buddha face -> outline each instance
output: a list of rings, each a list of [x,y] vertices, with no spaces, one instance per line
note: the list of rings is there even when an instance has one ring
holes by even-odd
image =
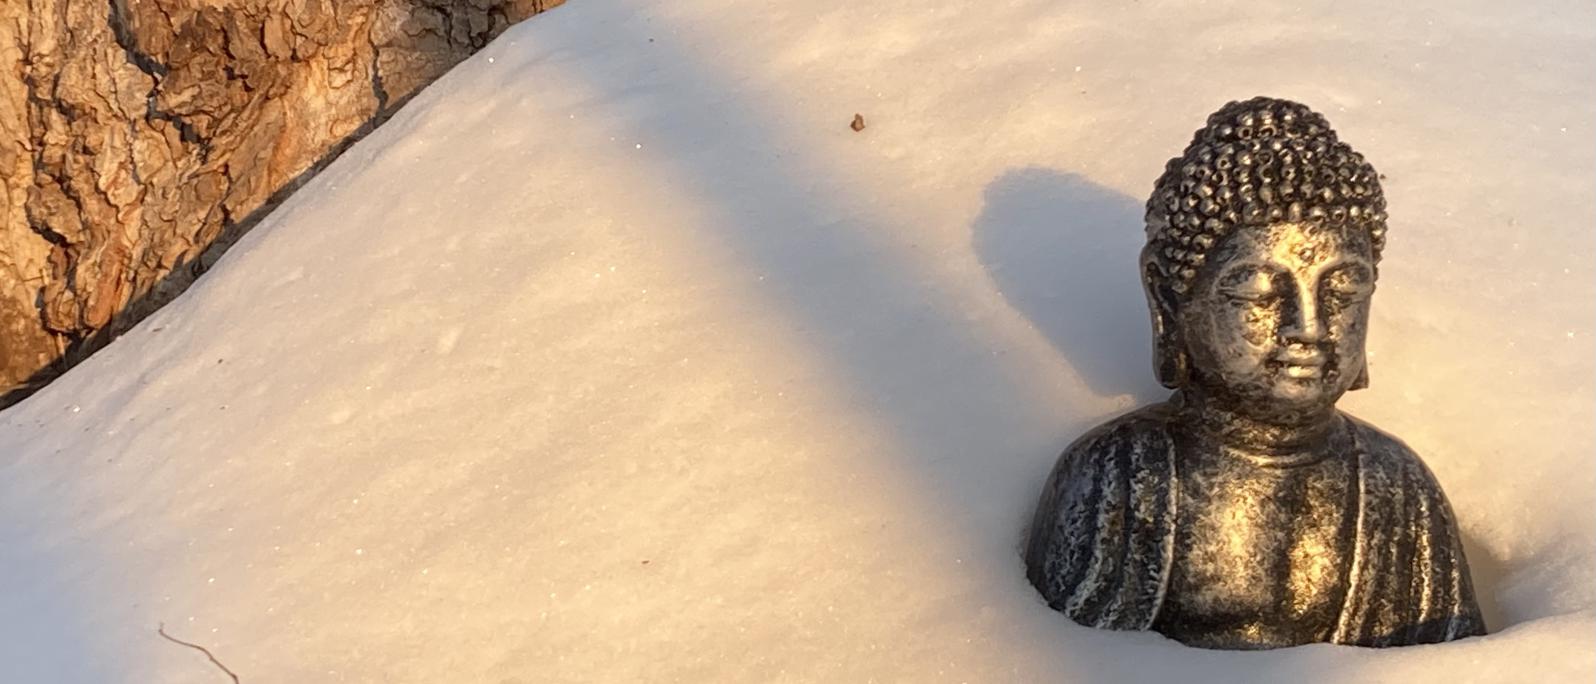
[[[1371,241],[1366,227],[1289,222],[1238,227],[1211,247],[1176,318],[1191,366],[1191,379],[1210,394],[1255,417],[1285,421],[1317,415],[1332,408],[1341,395],[1353,386],[1364,366],[1367,322],[1375,275]]]

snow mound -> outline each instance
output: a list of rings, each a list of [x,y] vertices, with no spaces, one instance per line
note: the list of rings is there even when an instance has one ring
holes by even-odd
[[[1256,3],[801,2],[583,0],[520,25],[436,84],[282,206],[188,294],[0,420],[0,680],[215,682],[224,677],[200,652],[160,639],[155,628],[206,647],[246,682],[861,680],[916,681],[1522,681],[1596,676],[1596,478],[1593,416],[1596,181],[1596,8],[1585,2],[1341,2],[1303,10]],[[1045,608],[1023,578],[1019,539],[1048,468],[1070,438],[1111,415],[1157,398],[1134,262],[1141,240],[1140,204],[1164,163],[1219,104],[1261,93],[1298,99],[1319,110],[1384,173],[1393,222],[1372,325],[1373,386],[1342,405],[1407,440],[1435,470],[1457,511],[1493,635],[1444,645],[1382,651],[1318,646],[1254,654],[1191,650],[1153,634],[1094,632]]]

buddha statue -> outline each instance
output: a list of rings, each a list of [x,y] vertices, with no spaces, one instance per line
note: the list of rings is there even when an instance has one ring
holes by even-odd
[[[1264,649],[1320,642],[1377,647],[1441,642],[1485,633],[1453,513],[1433,474],[1402,441],[1334,408],[1343,393],[1368,386],[1365,339],[1387,220],[1380,178],[1363,157],[1343,143],[1321,115],[1294,101],[1258,98],[1229,104],[1213,114],[1181,156],[1169,161],[1146,207],[1147,242],[1139,263],[1154,325],[1156,375],[1173,393],[1169,400],[1117,417],[1085,434],[1063,451],[1044,488],[1025,551],[1028,577],[1050,606],[1082,625],[1119,630],[1152,630],[1191,646],[1227,649]]]

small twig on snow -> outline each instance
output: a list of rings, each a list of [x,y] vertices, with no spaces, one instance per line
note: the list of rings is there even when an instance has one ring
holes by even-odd
[[[158,628],[158,634],[167,640],[180,645],[195,649],[203,653],[215,666],[219,668],[230,677],[234,684],[238,684],[240,680],[238,676],[223,664],[206,648],[202,646],[175,638],[168,634],[164,630],[164,623],[161,623]]]

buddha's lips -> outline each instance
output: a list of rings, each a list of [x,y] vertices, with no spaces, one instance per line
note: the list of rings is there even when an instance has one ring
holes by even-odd
[[[1308,365],[1286,364],[1284,368],[1286,375],[1293,378],[1302,379],[1317,378],[1323,374],[1323,365]]]
[[[1287,376],[1294,379],[1311,379],[1324,377],[1326,373],[1327,359],[1325,355],[1320,353],[1298,354],[1288,354],[1276,355],[1269,364],[1272,370],[1281,371]]]

